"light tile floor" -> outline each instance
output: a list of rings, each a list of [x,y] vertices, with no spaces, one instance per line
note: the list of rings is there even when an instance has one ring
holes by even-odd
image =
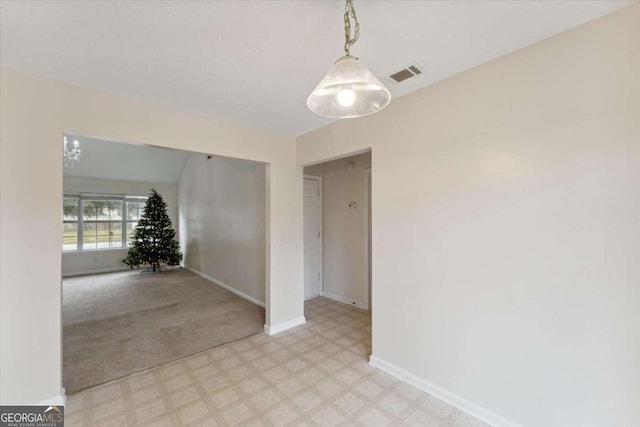
[[[69,396],[65,410],[66,426],[338,426],[431,426],[480,427],[486,424],[370,366],[367,361],[371,348],[371,320],[368,312],[323,298],[316,298],[305,303],[307,324],[271,337],[264,334],[256,335]]]

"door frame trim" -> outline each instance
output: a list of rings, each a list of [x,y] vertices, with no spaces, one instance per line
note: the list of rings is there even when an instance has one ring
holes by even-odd
[[[323,224],[323,178],[322,176],[303,174],[303,180],[306,179],[314,180],[318,182],[318,188],[319,192],[318,197],[318,207],[319,229],[320,236],[319,239],[319,252],[318,256],[319,260],[320,286],[320,294],[307,298],[304,300],[314,298],[322,295],[324,291],[323,250],[323,241],[324,237]],[[303,245],[303,251],[304,249],[304,243]]]
[[[365,204],[364,208],[365,238],[365,276],[366,280],[365,285],[365,304],[367,309],[371,310],[372,306],[372,287],[373,283],[372,278],[372,236],[372,226],[370,223],[370,212],[372,216],[371,197],[370,196],[372,184],[372,168],[370,167],[364,169],[364,182],[365,192],[364,196]]]

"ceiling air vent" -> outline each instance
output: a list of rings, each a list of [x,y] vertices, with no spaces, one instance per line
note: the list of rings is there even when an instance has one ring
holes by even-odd
[[[411,65],[406,68],[399,71],[389,76],[393,80],[398,83],[413,77],[422,73],[419,67],[415,65]]]

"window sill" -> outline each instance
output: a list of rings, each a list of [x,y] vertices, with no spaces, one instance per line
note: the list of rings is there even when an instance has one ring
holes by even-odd
[[[107,249],[90,249],[76,250],[72,250],[62,251],[63,256],[64,255],[70,255],[93,254],[98,253],[105,252],[128,251],[128,248],[111,248]]]

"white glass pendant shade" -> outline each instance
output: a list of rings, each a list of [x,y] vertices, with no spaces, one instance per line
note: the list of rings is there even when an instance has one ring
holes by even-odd
[[[337,60],[326,75],[319,83],[309,96],[307,102],[308,107],[315,113],[322,116],[333,118],[351,118],[365,116],[377,112],[389,104],[391,97],[390,93],[382,83],[365,67],[355,57],[347,55]]]

